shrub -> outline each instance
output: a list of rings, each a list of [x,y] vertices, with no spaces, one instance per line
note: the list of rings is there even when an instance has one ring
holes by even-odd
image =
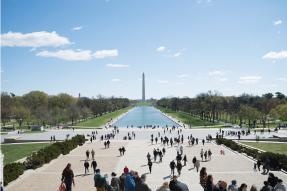
[[[23,163],[11,163],[4,166],[4,186],[5,186],[10,182],[16,179],[21,175],[23,174],[25,167]]]
[[[264,163],[268,162],[270,166],[270,168],[274,170],[278,170],[282,169],[286,171],[287,171],[287,157],[286,155],[269,152],[259,152],[258,150],[245,147],[236,143],[234,141],[222,138],[217,138],[216,141],[217,144],[222,144],[228,147],[233,150],[238,152],[247,154],[247,155],[257,159],[259,159]]]
[[[85,139],[84,135],[77,135],[70,140],[66,140],[62,142],[57,142],[39,150],[39,151],[33,153],[29,156],[27,158],[25,162],[23,163],[13,163],[5,165],[4,170],[4,185],[6,185],[10,182],[16,179],[27,169],[34,169],[38,168],[56,158],[61,154],[65,155],[69,153],[70,151],[74,149],[79,145],[83,145],[85,141]]]

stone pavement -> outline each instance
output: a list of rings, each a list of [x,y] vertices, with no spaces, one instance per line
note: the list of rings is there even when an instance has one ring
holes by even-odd
[[[125,166],[132,170],[138,171],[140,175],[148,172],[147,160],[146,156],[149,151],[151,155],[154,148],[162,148],[162,144],[152,145],[148,139],[142,139],[144,133],[146,138],[151,134],[157,134],[157,130],[137,130],[137,137],[141,137],[139,140],[127,141],[120,140],[119,136],[116,140],[111,140],[111,149],[104,149],[103,142],[97,141],[92,143],[88,142],[84,145],[75,149],[69,154],[65,156],[61,156],[50,163],[34,171],[30,170],[18,179],[10,184],[6,189],[8,191],[39,191],[48,191],[57,190],[60,183],[61,173],[68,162],[70,162],[74,171],[76,185],[73,190],[76,191],[84,191],[96,190],[93,186],[93,174],[83,176],[84,170],[83,164],[85,159],[85,150],[94,148],[96,155],[96,159],[101,170],[102,174],[108,174],[110,179],[111,171],[115,171],[119,176],[122,172]],[[201,162],[201,167],[207,167],[207,173],[213,175],[215,184],[219,180],[225,180],[229,184],[231,180],[236,179],[239,184],[246,183],[249,187],[254,184],[261,188],[263,181],[267,179],[267,176],[253,171],[253,161],[240,154],[235,153],[221,146],[216,145],[212,143],[208,143],[204,146],[201,144],[191,147],[184,143],[184,152],[187,156],[188,162],[187,166],[183,167],[182,174],[179,178],[179,180],[186,183],[191,190],[201,191],[202,189],[199,184],[199,174],[193,168],[191,162],[194,155],[199,159],[199,154],[202,147],[204,150],[211,149],[213,154],[211,161],[205,162]],[[154,191],[165,181],[170,181],[170,173],[169,164],[171,160],[175,159],[177,147],[168,147],[162,163],[154,163],[152,173],[147,175],[147,183]],[[125,146],[127,150],[125,156],[119,157],[118,147]],[[286,182],[287,180],[287,175],[280,172],[274,172],[274,174]],[[225,149],[225,156],[219,154],[220,149]],[[176,136],[176,132],[167,135],[169,136]]]

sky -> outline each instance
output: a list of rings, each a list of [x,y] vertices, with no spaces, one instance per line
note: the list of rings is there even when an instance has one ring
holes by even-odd
[[[74,96],[96,97],[98,95],[124,97],[135,99],[141,99],[141,76],[144,71],[146,79],[146,98],[157,98],[174,96],[179,97],[189,96],[193,97],[200,93],[210,90],[216,90],[227,96],[245,93],[256,95],[261,95],[268,92],[274,93],[279,91],[287,95],[287,0],[140,0],[24,0],[1,0],[1,91],[11,92],[17,95],[22,95],[33,90],[40,90],[52,95],[67,93]]]

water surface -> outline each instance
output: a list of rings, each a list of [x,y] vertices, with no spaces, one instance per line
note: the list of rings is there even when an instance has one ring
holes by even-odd
[[[169,118],[165,116],[162,112],[155,108],[150,106],[138,106],[129,111],[126,115],[119,119],[114,125],[120,127],[125,127],[130,126],[137,127],[142,126],[140,127],[147,126],[158,126],[162,127],[169,126],[169,127],[174,126],[179,126],[179,125]]]

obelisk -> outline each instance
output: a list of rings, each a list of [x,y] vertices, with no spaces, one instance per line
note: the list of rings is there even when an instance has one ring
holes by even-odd
[[[145,75],[143,72],[142,77],[142,100],[144,103],[145,99]]]

